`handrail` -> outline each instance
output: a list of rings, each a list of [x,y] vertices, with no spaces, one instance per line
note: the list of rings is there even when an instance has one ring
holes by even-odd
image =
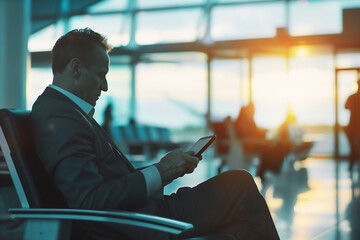
[[[96,210],[74,209],[49,209],[31,208],[27,209],[21,208],[14,208],[7,211],[10,213],[11,218],[40,219],[51,219],[93,221],[124,224],[143,227],[175,234],[179,234],[182,232],[193,228],[192,224],[171,219],[145,214],[122,211],[102,211]]]

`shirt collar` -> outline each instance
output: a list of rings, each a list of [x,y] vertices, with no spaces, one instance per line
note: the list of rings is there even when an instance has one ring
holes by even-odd
[[[94,112],[94,108],[93,106],[82,99],[71,93],[65,90],[60,87],[51,84],[51,85],[48,86],[56,90],[64,95],[74,102],[77,105],[87,114],[91,117],[93,116]]]

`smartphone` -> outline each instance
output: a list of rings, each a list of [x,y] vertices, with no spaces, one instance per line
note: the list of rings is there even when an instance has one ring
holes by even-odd
[[[213,135],[211,136],[203,137],[198,140],[189,150],[190,151],[194,151],[196,157],[200,157],[203,152],[215,141],[216,137],[217,136]]]

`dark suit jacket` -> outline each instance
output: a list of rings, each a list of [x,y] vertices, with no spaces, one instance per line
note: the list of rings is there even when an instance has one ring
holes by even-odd
[[[126,158],[97,123],[68,98],[52,88],[47,88],[34,103],[31,116],[34,133],[36,150],[38,155],[60,190],[63,194],[70,208],[95,209],[104,209],[136,211],[153,214],[157,213],[158,200],[147,197],[145,178],[141,172],[134,169]]]

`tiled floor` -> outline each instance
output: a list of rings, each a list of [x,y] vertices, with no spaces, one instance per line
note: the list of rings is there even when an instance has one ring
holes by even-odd
[[[280,175],[269,175],[270,183],[263,187],[259,179],[255,179],[270,208],[272,214],[281,239],[292,240],[302,240],[306,239],[323,240],[351,240],[360,239],[360,189],[357,183],[359,178],[357,170],[353,171],[352,178],[350,175],[347,162],[341,161],[337,166],[334,159],[307,158],[305,161],[297,162],[291,166],[286,165]],[[193,186],[216,174],[216,167],[219,163],[218,160],[205,157],[193,174],[186,176],[182,179],[176,180],[165,188],[165,193],[169,194],[174,191],[179,187],[184,185]]]

